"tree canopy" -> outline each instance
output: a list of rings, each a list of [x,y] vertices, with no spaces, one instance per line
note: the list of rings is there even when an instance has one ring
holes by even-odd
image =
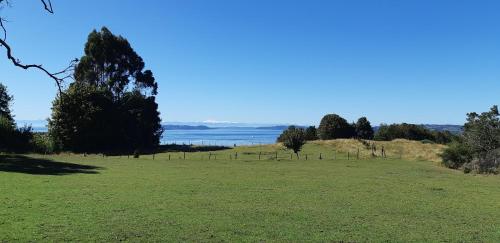
[[[95,30],[90,33],[86,44],[84,50],[85,55],[80,58],[80,62],[77,65],[75,71],[75,78],[76,82],[81,82],[110,91],[116,97],[121,97],[125,91],[128,91],[129,85],[133,81],[133,89],[142,92],[150,91],[151,95],[156,95],[158,86],[151,70],[144,70],[145,64],[142,58],[135,52],[126,39],[121,36],[113,35],[105,26],[98,32]]]
[[[323,117],[320,123],[318,130],[320,138],[324,140],[342,138],[350,138],[354,137],[355,128],[350,124],[345,119],[336,114],[328,114]]]
[[[366,117],[362,117],[360,118],[359,118],[355,125],[355,129],[357,138],[364,139],[373,139],[374,133],[374,131],[370,123]]]
[[[85,48],[84,55],[75,70],[75,81],[53,102],[52,117],[49,122],[49,131],[58,146],[64,150],[92,152],[97,151],[130,151],[138,149],[149,149],[158,145],[162,132],[160,115],[155,98],[158,86],[151,70],[143,70],[145,65],[142,59],[132,48],[126,39],[120,36],[113,35],[107,28],[103,27],[99,32],[94,30],[89,35]]]

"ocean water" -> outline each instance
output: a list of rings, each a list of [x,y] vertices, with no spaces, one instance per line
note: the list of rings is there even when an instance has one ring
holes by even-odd
[[[272,130],[252,128],[213,128],[215,129],[199,130],[165,130],[161,142],[163,144],[185,144],[208,145],[230,146],[239,145],[248,145],[271,144],[275,143],[277,138],[281,134],[282,130]]]
[[[276,129],[275,130],[271,129],[241,128],[220,127],[222,128],[216,128],[204,130],[165,130],[160,144],[179,144],[210,145],[228,146],[241,145],[249,145],[270,144],[274,144],[278,136],[281,134],[282,130]],[[47,132],[47,127],[33,127],[34,132]]]

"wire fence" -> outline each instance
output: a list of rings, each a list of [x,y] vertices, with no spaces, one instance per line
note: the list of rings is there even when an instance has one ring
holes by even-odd
[[[273,161],[296,160],[301,160],[305,161],[310,160],[361,160],[381,158],[384,159],[400,159],[404,156],[402,152],[398,154],[397,153],[389,154],[385,151],[367,153],[367,151],[359,149],[351,151],[336,151],[336,150],[317,152],[300,152],[296,154],[290,151],[280,149],[273,151],[235,151],[227,150],[195,152],[169,152],[155,153],[144,155],[139,155],[140,158],[150,158],[154,160],[190,160],[213,161],[220,160],[231,161],[235,160],[250,161]],[[120,157],[134,158],[134,155],[121,155]]]

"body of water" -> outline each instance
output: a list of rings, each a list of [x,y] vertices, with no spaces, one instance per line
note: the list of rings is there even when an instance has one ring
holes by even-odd
[[[243,128],[220,127],[222,128],[217,128],[202,130],[165,130],[160,144],[179,144],[212,145],[227,146],[242,145],[274,144],[278,136],[281,134],[282,130],[276,129],[271,129]],[[47,127],[33,127],[33,131],[38,132],[47,132]]]
[[[271,130],[252,128],[214,128],[216,129],[198,130],[166,130],[161,141],[162,144],[185,144],[208,145],[220,145],[224,146],[243,145],[248,145],[271,144],[275,143],[277,138],[281,134],[282,130]]]

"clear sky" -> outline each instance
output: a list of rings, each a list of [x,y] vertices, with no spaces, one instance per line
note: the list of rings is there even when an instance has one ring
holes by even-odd
[[[83,46],[90,31],[105,25],[114,33],[126,37],[154,74],[159,84],[158,104],[164,121],[198,121],[211,120],[268,123],[317,124],[324,114],[337,113],[351,121],[366,115],[373,124],[399,122],[453,124],[462,124],[468,111],[487,111],[491,105],[500,103],[500,1],[421,0],[363,1],[225,0],[132,1],[118,0],[52,0],[56,14],[51,15],[43,11],[40,0],[13,0],[12,7],[0,11],[8,20],[8,39],[14,50],[14,54],[26,63],[42,63],[51,70],[57,70],[65,66],[68,61],[83,54]],[[6,84],[15,98],[13,109],[17,119],[47,119],[50,115],[50,107],[56,91],[53,81],[38,71],[25,71],[14,67],[4,58],[0,58],[0,82]]]

